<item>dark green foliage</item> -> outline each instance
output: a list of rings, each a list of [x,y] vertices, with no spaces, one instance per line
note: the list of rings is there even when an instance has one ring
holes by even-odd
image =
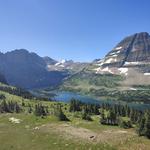
[[[110,88],[115,87],[119,85],[118,81],[122,81],[123,79],[123,77],[118,75],[114,75],[108,74],[103,75],[93,74],[93,75],[90,79],[89,84],[96,85],[96,86],[100,86],[109,87]]]
[[[119,126],[123,128],[127,129],[132,127],[132,124],[130,120],[129,119],[125,119],[121,118],[119,120]]]
[[[58,117],[60,121],[69,121],[69,120],[63,112],[61,108],[60,110],[57,111],[59,111],[57,117]]]
[[[83,120],[92,121],[92,120],[91,116],[87,113],[86,112],[83,108],[82,113],[82,118]]]
[[[40,100],[49,101],[50,99],[43,97],[39,96],[39,97],[33,95],[28,91],[21,88],[16,87],[14,88],[7,86],[0,86],[0,90],[3,91],[8,92],[10,94],[19,96],[25,99],[33,99]]]
[[[22,110],[20,106],[17,102],[13,102],[11,101],[7,102],[4,100],[3,100],[0,105],[0,112],[3,113],[14,113],[12,112],[20,113]]]
[[[42,117],[47,116],[47,111],[46,107],[41,104],[37,104],[36,106],[35,104],[35,109],[34,114],[37,116],[41,116]]]
[[[100,106],[99,104],[87,104],[75,99],[71,99],[70,104],[69,112],[70,111],[71,112],[80,111],[84,109],[85,112],[89,114],[93,114],[98,115],[100,114],[99,110]]]
[[[28,113],[32,113],[33,110],[31,105],[29,103],[28,105]]]
[[[0,100],[2,100],[6,99],[5,95],[4,94],[0,94]]]
[[[145,116],[142,116],[141,121],[140,119],[138,126],[137,131],[139,135],[140,136],[144,136],[145,134],[145,123],[146,119]]]
[[[150,140],[150,110],[146,112],[146,116],[145,125],[145,134]]]
[[[110,125],[119,125],[126,128],[130,128],[132,125],[133,124],[137,124],[139,121],[143,113],[142,111],[134,109],[135,108],[130,108],[129,106],[125,105],[116,104],[112,104],[104,103],[106,104],[102,104],[101,109],[101,118],[100,122],[103,124]],[[130,118],[130,121],[124,120],[126,121],[118,119],[122,117],[123,117]]]
[[[114,110],[113,108],[109,110],[105,110],[102,108],[101,111],[101,119],[100,120],[101,124],[110,125],[117,125],[118,123],[118,119],[117,115]],[[105,114],[106,112],[107,111],[107,115]]]
[[[137,130],[139,135],[141,136],[145,136],[149,138],[150,140],[150,110],[147,110],[142,117],[140,122],[139,123],[138,130]]]
[[[140,136],[145,136],[149,138],[150,138],[150,110],[143,112],[140,110],[133,108],[128,107],[130,106],[117,104],[114,105],[106,103],[101,105],[101,117],[100,122],[101,124],[110,125],[119,125],[120,127],[127,128],[131,128],[133,124],[137,126],[137,131]]]
[[[18,96],[22,96],[20,97],[31,99],[35,97],[29,92],[20,88],[14,88],[7,86],[0,86],[0,90],[3,91],[8,92],[10,94],[17,95]]]
[[[132,101],[139,101],[140,102],[141,101],[147,103],[149,102],[150,98],[150,90],[134,90],[136,91],[132,90],[128,90],[130,91],[123,91],[119,92],[121,91],[116,92],[114,96],[119,100],[130,102],[130,101],[134,102]]]
[[[59,117],[57,118],[61,121],[69,121],[69,120],[62,110],[61,105],[56,105],[58,106],[54,107],[54,113],[56,117]]]
[[[22,102],[22,106],[25,107],[25,103],[23,99]]]
[[[83,103],[75,99],[71,99],[70,102],[70,109],[69,110],[70,112],[81,111],[81,107],[80,107],[82,104]]]

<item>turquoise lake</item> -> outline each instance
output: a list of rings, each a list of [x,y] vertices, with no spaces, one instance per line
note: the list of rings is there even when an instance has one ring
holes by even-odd
[[[112,104],[126,104],[132,107],[134,107],[138,109],[143,109],[141,110],[149,108],[150,110],[150,105],[148,104],[144,104],[132,103],[128,103],[121,101],[117,102],[119,101],[107,100],[101,100],[97,98],[90,96],[83,95],[76,93],[72,92],[68,92],[64,91],[62,92],[58,92],[54,93],[57,94],[52,98],[56,101],[69,103],[68,102],[73,98],[79,100],[82,102],[86,103],[97,104],[107,103]]]

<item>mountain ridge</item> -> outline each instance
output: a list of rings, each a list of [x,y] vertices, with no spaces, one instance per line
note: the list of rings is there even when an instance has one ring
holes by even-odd
[[[103,97],[103,96],[107,97],[111,96],[112,100],[114,97],[113,98],[114,93],[117,93],[123,95],[124,95],[123,91],[127,92],[135,91],[135,93],[138,92],[142,95],[142,91],[139,92],[139,90],[148,90],[147,88],[150,84],[150,36],[149,34],[145,32],[141,32],[127,37],[122,40],[110,51],[109,51],[103,59],[96,59],[86,67],[80,72],[71,77],[64,81],[61,87],[59,88],[62,90],[67,90],[75,92],[80,92],[86,94],[91,94],[94,96]],[[143,87],[142,89],[138,87]],[[127,94],[125,94],[126,98]]]
[[[86,64],[87,63],[78,63],[74,62],[71,60],[59,62],[47,56],[43,57],[42,57],[37,54],[33,52],[29,52],[28,50],[24,49],[18,49],[4,53],[0,53],[0,71],[5,77],[9,84],[23,88],[31,89],[34,88],[44,88],[53,86],[54,87],[60,84],[63,80],[65,78],[71,75],[76,72],[80,71]]]
[[[140,32],[142,33],[137,33],[133,35],[129,36],[125,38],[118,44],[102,59],[95,62],[96,65],[101,67],[97,68],[97,73],[101,73],[104,71],[111,73],[111,72],[115,73],[114,69],[124,67],[135,66],[139,65],[148,64],[150,63],[150,36],[149,34],[145,32]],[[118,75],[118,72],[117,73]]]

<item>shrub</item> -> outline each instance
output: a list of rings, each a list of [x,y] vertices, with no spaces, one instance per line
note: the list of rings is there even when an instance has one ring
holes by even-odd
[[[132,123],[131,123],[130,119],[129,119],[125,117],[121,117],[119,120],[119,126],[123,128],[127,129],[132,127]]]

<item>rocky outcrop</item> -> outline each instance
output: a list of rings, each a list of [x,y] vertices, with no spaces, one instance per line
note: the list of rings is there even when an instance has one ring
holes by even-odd
[[[125,72],[126,75],[127,70],[132,69],[130,68],[138,70],[144,73],[146,72],[144,71],[150,71],[149,67],[150,63],[150,36],[149,34],[145,32],[140,32],[142,33],[137,33],[133,35],[129,36],[124,39],[118,44],[106,55],[104,59],[99,60],[93,63],[98,66],[95,69],[97,73],[102,73],[107,72],[116,74],[124,72]],[[121,69],[121,72],[120,71]]]

